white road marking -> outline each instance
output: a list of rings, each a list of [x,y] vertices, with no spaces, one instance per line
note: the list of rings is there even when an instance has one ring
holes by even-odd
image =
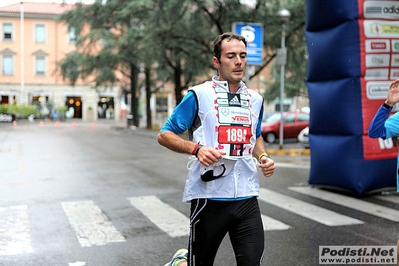
[[[172,237],[178,237],[185,236],[189,235],[189,227],[190,223],[189,219],[183,214],[178,211],[169,205],[163,202],[154,196],[143,196],[139,197],[132,197],[128,198],[128,199],[132,205],[143,213],[146,217],[163,231]]]
[[[358,224],[362,224],[365,222],[346,216],[342,215],[306,202],[301,201],[285,195],[264,188],[260,188],[260,195],[259,199],[268,203],[296,214],[315,221],[323,224],[329,226],[337,226]]]
[[[125,239],[110,222],[108,218],[94,202],[90,200],[86,201],[62,202],[63,209],[68,218],[70,223],[75,231],[79,242],[82,247],[100,246],[115,242],[125,242]]]
[[[289,190],[295,191],[299,193],[307,195],[327,201],[362,212],[390,220],[395,222],[399,222],[399,211],[394,209],[389,208],[376,204],[368,202],[351,197],[338,194],[315,188],[309,187],[289,187]]]
[[[310,165],[305,165],[290,163],[286,163],[276,162],[275,164],[277,168],[281,167],[286,168],[305,169],[310,169]]]
[[[77,261],[73,263],[68,263],[68,266],[85,266],[86,264],[86,262],[81,261]]]
[[[134,197],[128,198],[133,206],[139,210],[150,220],[163,231],[172,237],[176,237],[187,236],[189,233],[189,218],[172,207],[170,205],[166,204],[154,196],[144,196],[140,197]],[[261,216],[263,225],[265,231],[280,230],[286,230],[292,227],[277,220],[262,214]]]
[[[28,207],[25,205],[17,205],[19,206],[4,207],[0,207],[0,256],[5,255],[15,255],[19,254],[32,253],[33,251],[31,246],[30,231],[28,215]]]
[[[275,219],[268,216],[262,214],[261,216],[264,230],[267,231],[282,230],[286,230],[291,228],[292,227],[288,225]]]
[[[387,201],[392,203],[399,204],[399,195],[381,195],[377,196],[372,196],[380,200]]]

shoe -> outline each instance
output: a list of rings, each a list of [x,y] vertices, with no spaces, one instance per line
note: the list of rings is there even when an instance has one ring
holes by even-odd
[[[171,261],[164,265],[165,266],[177,266],[178,263],[185,261],[187,261],[188,254],[188,250],[183,248],[184,249],[179,249],[174,255]]]

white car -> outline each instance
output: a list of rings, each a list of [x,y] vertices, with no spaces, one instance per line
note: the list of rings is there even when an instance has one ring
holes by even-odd
[[[300,133],[299,133],[297,138],[300,143],[306,148],[309,148],[310,147],[309,142],[309,127],[304,128]]]

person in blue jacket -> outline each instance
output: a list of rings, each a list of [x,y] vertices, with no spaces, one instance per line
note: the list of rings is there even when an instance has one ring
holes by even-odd
[[[374,117],[371,122],[368,132],[368,135],[372,138],[380,138],[385,139],[390,138],[394,138],[396,142],[399,135],[399,112],[397,112],[391,116],[389,115],[395,104],[399,102],[399,79],[392,82],[389,88],[388,93],[387,99],[377,111]],[[397,178],[397,190],[399,193],[399,164],[396,172]],[[399,261],[399,238],[397,244],[397,257]],[[399,154],[398,156],[398,164],[399,162]]]
[[[396,143],[399,133],[399,112],[389,116],[395,104],[399,102],[399,79],[391,83],[388,91],[388,95],[386,100],[377,111],[375,115],[370,124],[368,132],[369,137],[374,138],[380,138],[385,139],[390,138],[394,138]],[[399,175],[397,170],[397,180],[399,184]],[[397,184],[397,189],[399,193],[399,187]]]

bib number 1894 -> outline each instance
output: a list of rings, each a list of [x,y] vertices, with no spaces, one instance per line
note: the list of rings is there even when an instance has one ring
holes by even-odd
[[[238,144],[243,144],[250,143],[250,139],[252,135],[250,128],[251,127],[235,126],[220,126],[219,129],[219,143]]]

